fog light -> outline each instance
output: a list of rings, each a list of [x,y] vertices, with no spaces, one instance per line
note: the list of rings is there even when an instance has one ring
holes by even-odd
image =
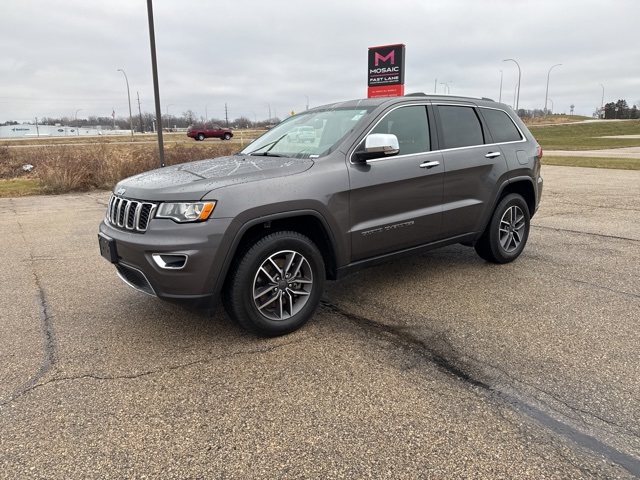
[[[184,268],[187,262],[188,256],[183,254],[153,254],[152,257],[155,262],[160,268],[167,269],[180,269]]]

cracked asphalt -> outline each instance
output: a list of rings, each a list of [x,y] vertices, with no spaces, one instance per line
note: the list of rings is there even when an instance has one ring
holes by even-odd
[[[221,478],[491,478],[640,478],[640,213],[640,172],[545,166],[543,199],[525,253],[513,264],[498,266],[482,262],[469,247],[453,246],[365,271],[328,284],[320,310],[308,325],[292,335],[274,339],[260,339],[240,331],[219,308],[209,319],[138,293],[123,284],[97,250],[97,225],[104,214],[108,193],[0,199],[0,257],[5,270],[0,280],[0,479],[37,478]]]

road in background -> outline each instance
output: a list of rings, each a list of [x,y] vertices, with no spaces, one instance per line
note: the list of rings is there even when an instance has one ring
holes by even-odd
[[[304,329],[283,338],[261,339],[240,331],[220,309],[209,319],[139,293],[124,285],[97,251],[97,226],[104,214],[108,192],[47,197],[0,198],[1,257],[4,270],[0,287],[0,478],[421,478],[630,478],[640,475],[640,369],[638,359],[640,304],[640,238],[639,219],[640,172],[544,166],[545,190],[526,250],[515,263],[499,266],[484,263],[470,248],[454,246],[367,270],[328,285],[320,311]]]

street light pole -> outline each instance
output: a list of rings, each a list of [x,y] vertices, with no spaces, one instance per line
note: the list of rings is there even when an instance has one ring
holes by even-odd
[[[548,101],[551,102],[551,112],[555,111],[554,110],[554,104],[551,98],[548,98]]]
[[[128,100],[130,117],[130,120],[131,136],[133,140],[133,131],[132,114],[130,97],[130,93],[128,79],[126,74],[124,70],[123,69],[119,69],[116,71],[121,71],[123,74],[125,78],[127,89]]]
[[[604,86],[603,84],[599,84],[602,88],[602,93],[601,106],[600,117],[601,115],[604,119],[604,90],[605,92]]]
[[[519,105],[520,88],[521,82],[521,70],[519,65],[517,61],[513,59],[506,59],[502,61],[511,61],[517,64],[519,74],[518,78],[517,89],[517,95],[515,104],[515,108],[516,114],[518,113]]]
[[[78,112],[82,110],[83,109],[78,109],[77,111],[76,109],[75,116],[74,114],[76,126],[77,136],[79,136],[79,130],[77,118]]]
[[[267,105],[269,112],[269,122],[271,119],[271,107],[269,103],[268,102],[264,102],[265,105]]]
[[[309,98],[306,94],[305,96],[307,101],[306,104],[306,110],[310,109],[309,108]]]
[[[499,95],[499,103],[501,103],[502,90],[503,82],[503,70],[500,70],[501,76],[500,86]]]
[[[166,108],[167,126],[168,131],[170,129],[169,118],[169,107],[173,105],[174,104],[168,104]]]
[[[551,70],[557,66],[561,66],[563,64],[556,64],[551,67],[548,72],[546,88],[545,99],[545,104],[544,108],[545,116],[547,113],[547,102],[548,96],[549,82]]]

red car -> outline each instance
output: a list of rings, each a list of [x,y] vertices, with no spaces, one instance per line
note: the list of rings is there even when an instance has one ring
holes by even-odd
[[[233,132],[229,129],[220,127],[219,125],[205,124],[196,124],[190,126],[187,131],[187,136],[199,141],[201,141],[207,138],[219,138],[223,140],[230,140],[233,136]]]

